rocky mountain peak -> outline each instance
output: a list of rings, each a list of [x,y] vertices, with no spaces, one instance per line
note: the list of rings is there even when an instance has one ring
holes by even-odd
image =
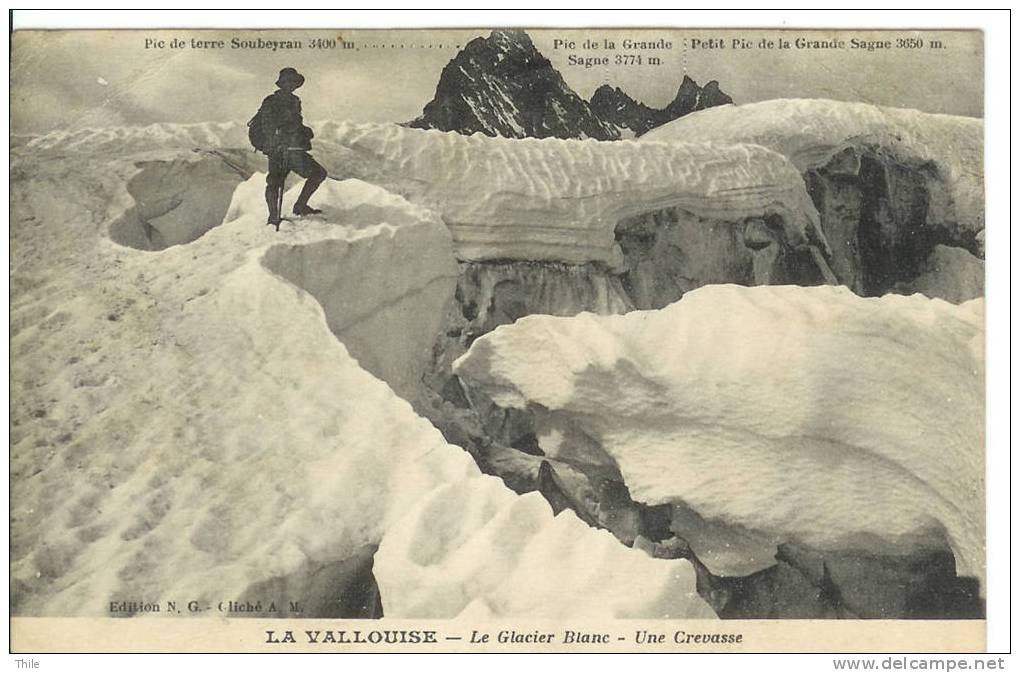
[[[493,30],[489,36],[476,38],[467,43],[454,60],[460,58],[464,61],[474,61],[495,67],[506,67],[516,65],[531,65],[541,67],[548,64],[548,60],[539,52],[526,32],[518,30]]]
[[[627,129],[635,135],[640,135],[660,124],[660,111],[649,107],[631,97],[618,87],[613,87],[609,85],[602,85],[593,93],[590,103],[593,110],[600,118],[613,124],[622,130]]]
[[[659,109],[649,107],[633,99],[619,88],[603,85],[592,95],[591,104],[594,111],[604,120],[612,123],[622,130],[627,129],[635,135],[639,136],[656,127],[692,112],[710,107],[733,103],[732,98],[721,90],[717,81],[713,80],[702,86],[685,74],[674,98],[665,108]]]
[[[672,102],[663,109],[652,108],[634,99],[619,87],[605,84],[597,88],[589,101],[585,101],[567,85],[562,76],[536,47],[527,33],[521,30],[494,30],[488,36],[473,39],[444,67],[433,99],[426,104],[421,115],[406,124],[412,127],[516,138],[532,137],[583,138],[610,140],[641,135],[653,128],[696,110],[732,102],[715,80],[702,87],[685,75]]]
[[[473,39],[444,67],[433,100],[426,105],[421,116],[408,124],[413,127],[518,138],[528,137],[589,138],[611,140],[619,137],[618,130],[598,117],[590,108],[565,82],[560,74],[538,50],[524,31],[496,30],[487,37]]]
[[[689,76],[685,75],[674,99],[664,110],[667,119],[662,122],[669,121],[693,112],[711,107],[733,103],[732,98],[720,90],[718,81],[713,80],[701,87]]]
[[[723,105],[732,104],[733,100],[729,95],[723,92],[720,88],[719,82],[714,79],[705,84],[702,89],[700,101],[701,105],[701,109]]]

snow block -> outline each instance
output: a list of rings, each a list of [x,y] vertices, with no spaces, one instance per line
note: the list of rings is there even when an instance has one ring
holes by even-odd
[[[325,124],[318,135],[345,173],[378,184],[440,213],[452,232],[459,260],[521,259],[579,264],[596,261],[616,268],[623,260],[615,239],[616,224],[625,218],[672,207],[736,223],[750,217],[778,216],[789,244],[807,243],[810,236],[824,248],[824,237],[817,231],[817,215],[797,170],[783,157],[760,146],[725,143],[675,144],[546,139],[510,139],[410,129],[392,125]]]
[[[864,549],[894,553],[939,547],[944,535],[955,552],[959,573],[984,579],[984,504],[983,301],[978,299],[958,306],[916,295],[863,299],[842,288],[707,286],[686,294],[682,300],[659,311],[637,311],[615,317],[583,314],[570,318],[529,316],[478,339],[453,367],[470,392],[477,390],[502,407],[534,410],[538,443],[551,459],[579,448],[563,445],[564,438],[582,434],[615,459],[634,500],[648,504],[684,503],[708,521],[764,533],[777,542],[800,542],[824,550]],[[713,558],[714,550],[689,540],[699,557]]]

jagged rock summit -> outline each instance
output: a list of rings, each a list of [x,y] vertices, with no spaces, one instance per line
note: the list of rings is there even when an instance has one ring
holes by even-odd
[[[653,108],[635,100],[618,87],[603,85],[595,91],[590,101],[591,108],[601,119],[616,126],[626,135],[628,129],[634,136],[640,136],[652,129],[693,112],[716,106],[733,104],[732,98],[721,90],[716,80],[709,81],[702,87],[686,74],[674,98],[666,107],[659,109]]]
[[[604,84],[594,92],[590,101],[591,108],[603,119],[622,129],[629,129],[636,135],[641,135],[664,122],[660,120],[663,111],[652,108],[634,99],[619,88]]]
[[[701,87],[692,79],[685,75],[674,99],[663,111],[666,118],[663,123],[700,110],[722,105],[733,104],[733,99],[719,88],[719,82],[713,79]]]
[[[411,127],[459,132],[468,135],[479,132],[486,135],[516,138],[533,137],[616,139],[620,137],[619,131],[612,125],[600,119],[585,101],[568,86],[561,75],[535,47],[527,33],[522,31],[496,30],[489,37],[473,39],[444,67],[433,99],[424,108],[422,115],[407,124]]]
[[[546,57],[541,54],[524,31],[496,30],[486,38],[477,38],[468,43],[443,69],[434,98],[425,106],[421,115],[406,124],[410,127],[515,138],[587,138],[611,140],[642,135],[651,129],[695,111],[734,102],[713,79],[702,87],[689,77],[685,76],[673,100],[663,109],[653,108],[633,99],[618,87],[603,84],[587,102],[571,89]]]

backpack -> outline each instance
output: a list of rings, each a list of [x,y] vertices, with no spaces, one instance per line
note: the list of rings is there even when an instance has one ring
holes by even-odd
[[[270,154],[275,129],[270,125],[267,112],[267,105],[263,104],[257,113],[247,122],[248,130],[248,137],[249,141],[255,150],[266,154]]]

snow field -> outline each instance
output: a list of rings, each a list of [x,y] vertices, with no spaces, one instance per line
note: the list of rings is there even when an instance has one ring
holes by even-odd
[[[487,530],[475,511],[504,511],[501,524],[524,544],[537,536],[581,549],[604,550],[597,560],[576,556],[547,559],[544,569],[556,576],[612,576],[620,566],[651,564],[654,571],[626,586],[608,587],[597,606],[585,596],[563,596],[562,611],[659,615],[664,601],[691,615],[712,616],[695,592],[693,570],[686,561],[655,561],[584,525],[568,512],[555,517],[543,501],[516,506],[517,498],[496,479],[482,476],[468,453],[450,444],[397,393],[420,362],[429,316],[440,315],[447,298],[422,287],[447,287],[453,263],[449,235],[435,215],[373,185],[354,180],[326,184],[316,200],[325,216],[283,223],[281,235],[265,224],[262,175],[239,185],[223,223],[192,243],[147,253],[104,241],[84,251],[74,248],[40,259],[73,294],[19,292],[20,329],[11,344],[21,359],[13,374],[17,400],[42,407],[48,421],[18,426],[12,441],[14,555],[11,570],[19,614],[106,616],[110,601],[231,600],[268,581],[287,577],[296,600],[309,588],[293,579],[384,542],[376,575],[386,616],[409,616],[417,607],[393,592],[425,552],[408,548],[388,531],[397,529],[419,543],[432,537],[446,542],[429,557],[439,562]],[[470,605],[484,605],[496,615],[515,616],[548,598],[505,547],[503,558],[491,553],[463,586],[425,587],[407,596],[448,591],[469,600],[447,600],[441,616],[452,617]],[[62,189],[73,205],[55,227],[79,223],[86,197],[43,179],[30,184],[31,201],[48,202],[47,189]],[[453,486],[464,487],[471,505],[448,508],[445,517],[419,515]],[[64,377],[32,377],[68,362]],[[284,196],[287,209],[297,195],[297,186]]]

